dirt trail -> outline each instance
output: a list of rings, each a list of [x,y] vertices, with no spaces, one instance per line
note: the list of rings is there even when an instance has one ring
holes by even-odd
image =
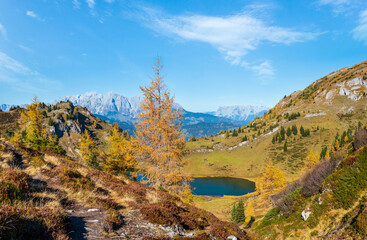
[[[71,208],[66,211],[70,219],[71,226],[71,230],[68,236],[73,240],[82,240],[86,239],[90,240],[101,239],[111,239],[103,234],[103,224],[105,217],[105,211],[99,209],[91,208],[87,208],[77,204]]]
[[[29,162],[29,159],[9,143],[0,140],[0,145],[6,146],[6,151],[12,153],[12,161],[7,163],[10,168],[16,168],[26,172],[31,176],[32,180],[31,184],[36,194],[41,192],[40,196],[34,199],[39,206],[46,204],[50,201],[57,201],[63,208],[69,217],[70,223],[68,235],[72,240],[130,239],[140,239],[144,237],[154,237],[167,236],[172,237],[176,235],[182,235],[186,234],[183,229],[176,227],[161,226],[157,224],[153,224],[143,219],[139,210],[126,210],[123,216],[123,225],[118,229],[112,232],[108,233],[106,231],[108,227],[106,223],[106,216],[107,214],[105,210],[99,209],[92,205],[85,205],[77,199],[72,198],[65,191],[60,182],[57,178],[49,177],[45,172],[40,169],[35,170]],[[48,167],[56,167],[55,162],[50,161],[46,153],[45,158]],[[51,197],[42,195],[42,193],[48,193]],[[190,235],[191,233],[186,233]]]

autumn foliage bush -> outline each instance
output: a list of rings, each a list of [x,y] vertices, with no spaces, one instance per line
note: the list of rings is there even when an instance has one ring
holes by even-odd
[[[26,174],[22,172],[13,170],[0,170],[0,201],[11,203],[17,200],[25,200],[29,195],[30,190],[31,190],[30,186],[30,182],[31,178]]]
[[[94,183],[87,177],[85,177],[76,170],[67,167],[63,167],[59,172],[59,177],[63,185],[68,188],[76,192],[83,190],[90,190],[90,191],[94,189]]]
[[[287,213],[292,211],[294,203],[297,199],[296,195],[304,197],[309,197],[319,192],[321,186],[323,182],[328,176],[334,172],[336,167],[340,162],[342,160],[342,156],[333,156],[332,158],[323,160],[320,162],[310,170],[305,173],[300,179],[289,184],[280,192],[272,196],[272,201],[274,205],[278,207],[281,212]]]
[[[111,232],[121,227],[124,223],[123,217],[117,211],[113,210],[109,210],[106,214],[106,218],[104,224],[104,230],[107,232]]]
[[[60,239],[69,239],[67,236],[67,227],[69,223],[69,220],[66,214],[60,209],[51,209],[46,207],[40,208],[31,208],[6,205],[0,205],[0,239]]]
[[[355,135],[353,145],[354,149],[357,150],[366,145],[367,145],[367,130],[364,128],[359,128],[359,129],[355,131]]]

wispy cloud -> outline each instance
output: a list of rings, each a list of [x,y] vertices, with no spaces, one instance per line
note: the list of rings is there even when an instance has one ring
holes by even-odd
[[[0,33],[2,37],[2,38],[6,40],[7,38],[7,33],[5,28],[1,23],[0,26]]]
[[[365,5],[365,0],[316,0],[316,5],[320,7],[325,6],[329,6],[336,15],[342,14],[345,15],[350,15],[355,13],[355,10],[359,10],[361,6]]]
[[[29,52],[33,53],[34,51],[30,48],[21,44],[20,43],[19,47],[24,50],[28,52]]]
[[[73,3],[73,7],[77,9],[79,9],[81,4],[78,0],[73,0],[72,3]]]
[[[319,5],[327,5],[340,6],[352,4],[350,3],[353,1],[349,0],[320,0],[318,1]]]
[[[352,32],[354,39],[365,42],[367,45],[367,9],[360,13],[358,22],[359,24],[357,27],[352,30]]]
[[[26,12],[27,17],[28,16],[34,18],[40,21],[45,21],[43,19],[38,16],[35,12],[28,10]]]
[[[34,93],[39,92],[46,92],[58,89],[62,86],[60,82],[50,80],[38,72],[33,70],[2,52],[0,52],[0,82],[4,84],[8,85],[13,89],[17,91]]]
[[[86,2],[88,5],[88,7],[92,9],[92,7],[93,9],[95,5],[95,1],[93,0],[86,0]]]
[[[211,45],[224,55],[225,59],[231,64],[245,67],[254,71],[261,75],[272,75],[274,72],[269,61],[265,61],[259,65],[254,66],[243,59],[248,52],[255,50],[262,44],[268,43],[288,45],[294,43],[307,41],[317,37],[319,33],[306,32],[296,31],[292,29],[270,25],[261,19],[251,14],[251,12],[244,12],[233,15],[220,17],[216,16],[194,15],[195,14],[176,16],[170,15],[158,10],[144,7],[137,13],[133,17],[137,18],[147,27],[152,29],[158,33],[177,38],[187,40],[203,42]]]

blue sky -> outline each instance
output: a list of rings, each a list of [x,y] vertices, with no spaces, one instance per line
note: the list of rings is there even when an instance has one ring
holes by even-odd
[[[285,0],[281,1],[211,0],[141,1],[101,0],[0,0],[0,103],[16,104],[27,103],[36,95],[41,101],[51,102],[63,96],[95,91],[101,93],[115,92],[130,97],[140,94],[139,86],[148,85],[156,55],[160,56],[164,64],[165,81],[178,102],[185,108],[192,111],[210,111],[222,106],[246,104],[272,106],[282,97],[307,86],[317,79],[335,70],[367,60],[367,0]]]

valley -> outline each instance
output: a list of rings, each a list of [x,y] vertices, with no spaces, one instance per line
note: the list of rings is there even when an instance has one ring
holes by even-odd
[[[80,102],[62,101],[52,105],[38,103],[36,99],[24,109],[18,106],[0,113],[0,146],[1,191],[8,191],[5,185],[11,187],[4,199],[3,214],[10,214],[8,209],[12,203],[17,202],[19,215],[5,215],[5,221],[15,221],[11,231],[0,232],[4,236],[22,236],[16,229],[23,224],[22,205],[28,205],[31,211],[51,208],[60,212],[55,221],[65,221],[65,225],[52,226],[57,223],[46,214],[39,217],[48,221],[43,225],[46,234],[77,239],[79,235],[90,239],[108,237],[134,237],[138,239],[168,239],[176,236],[185,239],[211,239],[216,236],[222,239],[235,232],[240,239],[268,238],[273,239],[298,237],[306,240],[316,236],[331,239],[336,236],[363,236],[363,225],[365,210],[365,146],[367,142],[366,120],[367,106],[366,91],[367,61],[351,67],[342,69],[316,81],[304,90],[295,92],[281,99],[277,105],[247,124],[221,130],[215,134],[198,137],[192,136],[184,142],[182,150],[182,164],[172,169],[183,182],[188,175],[191,191],[183,190],[179,193],[165,189],[175,185],[157,186],[150,182],[150,162],[135,159],[143,147],[136,147],[140,136],[146,134],[140,127],[132,137],[125,124],[109,123],[110,119],[98,114],[110,113],[110,105],[94,104],[94,113]],[[27,190],[14,185],[12,177],[23,179],[25,188],[29,185],[32,190],[24,196],[19,193]],[[194,121],[208,115],[183,111],[183,117]],[[241,202],[245,218],[237,221],[236,212]],[[211,124],[223,118],[211,115],[202,124]],[[125,115],[140,117],[139,107],[131,107],[131,112]],[[45,137],[35,141],[36,135],[38,127]],[[35,216],[31,215],[31,224],[39,224]],[[309,210],[310,220],[301,218]],[[144,178],[135,178],[133,174],[144,174]],[[335,221],[330,222],[326,216],[333,215]],[[357,163],[359,170],[353,171],[352,165]],[[172,176],[169,170],[165,178]],[[165,215],[175,209],[173,215]],[[34,118],[39,118],[38,122],[32,122]],[[151,151],[148,147],[143,153]],[[357,218],[363,221],[355,223]]]

